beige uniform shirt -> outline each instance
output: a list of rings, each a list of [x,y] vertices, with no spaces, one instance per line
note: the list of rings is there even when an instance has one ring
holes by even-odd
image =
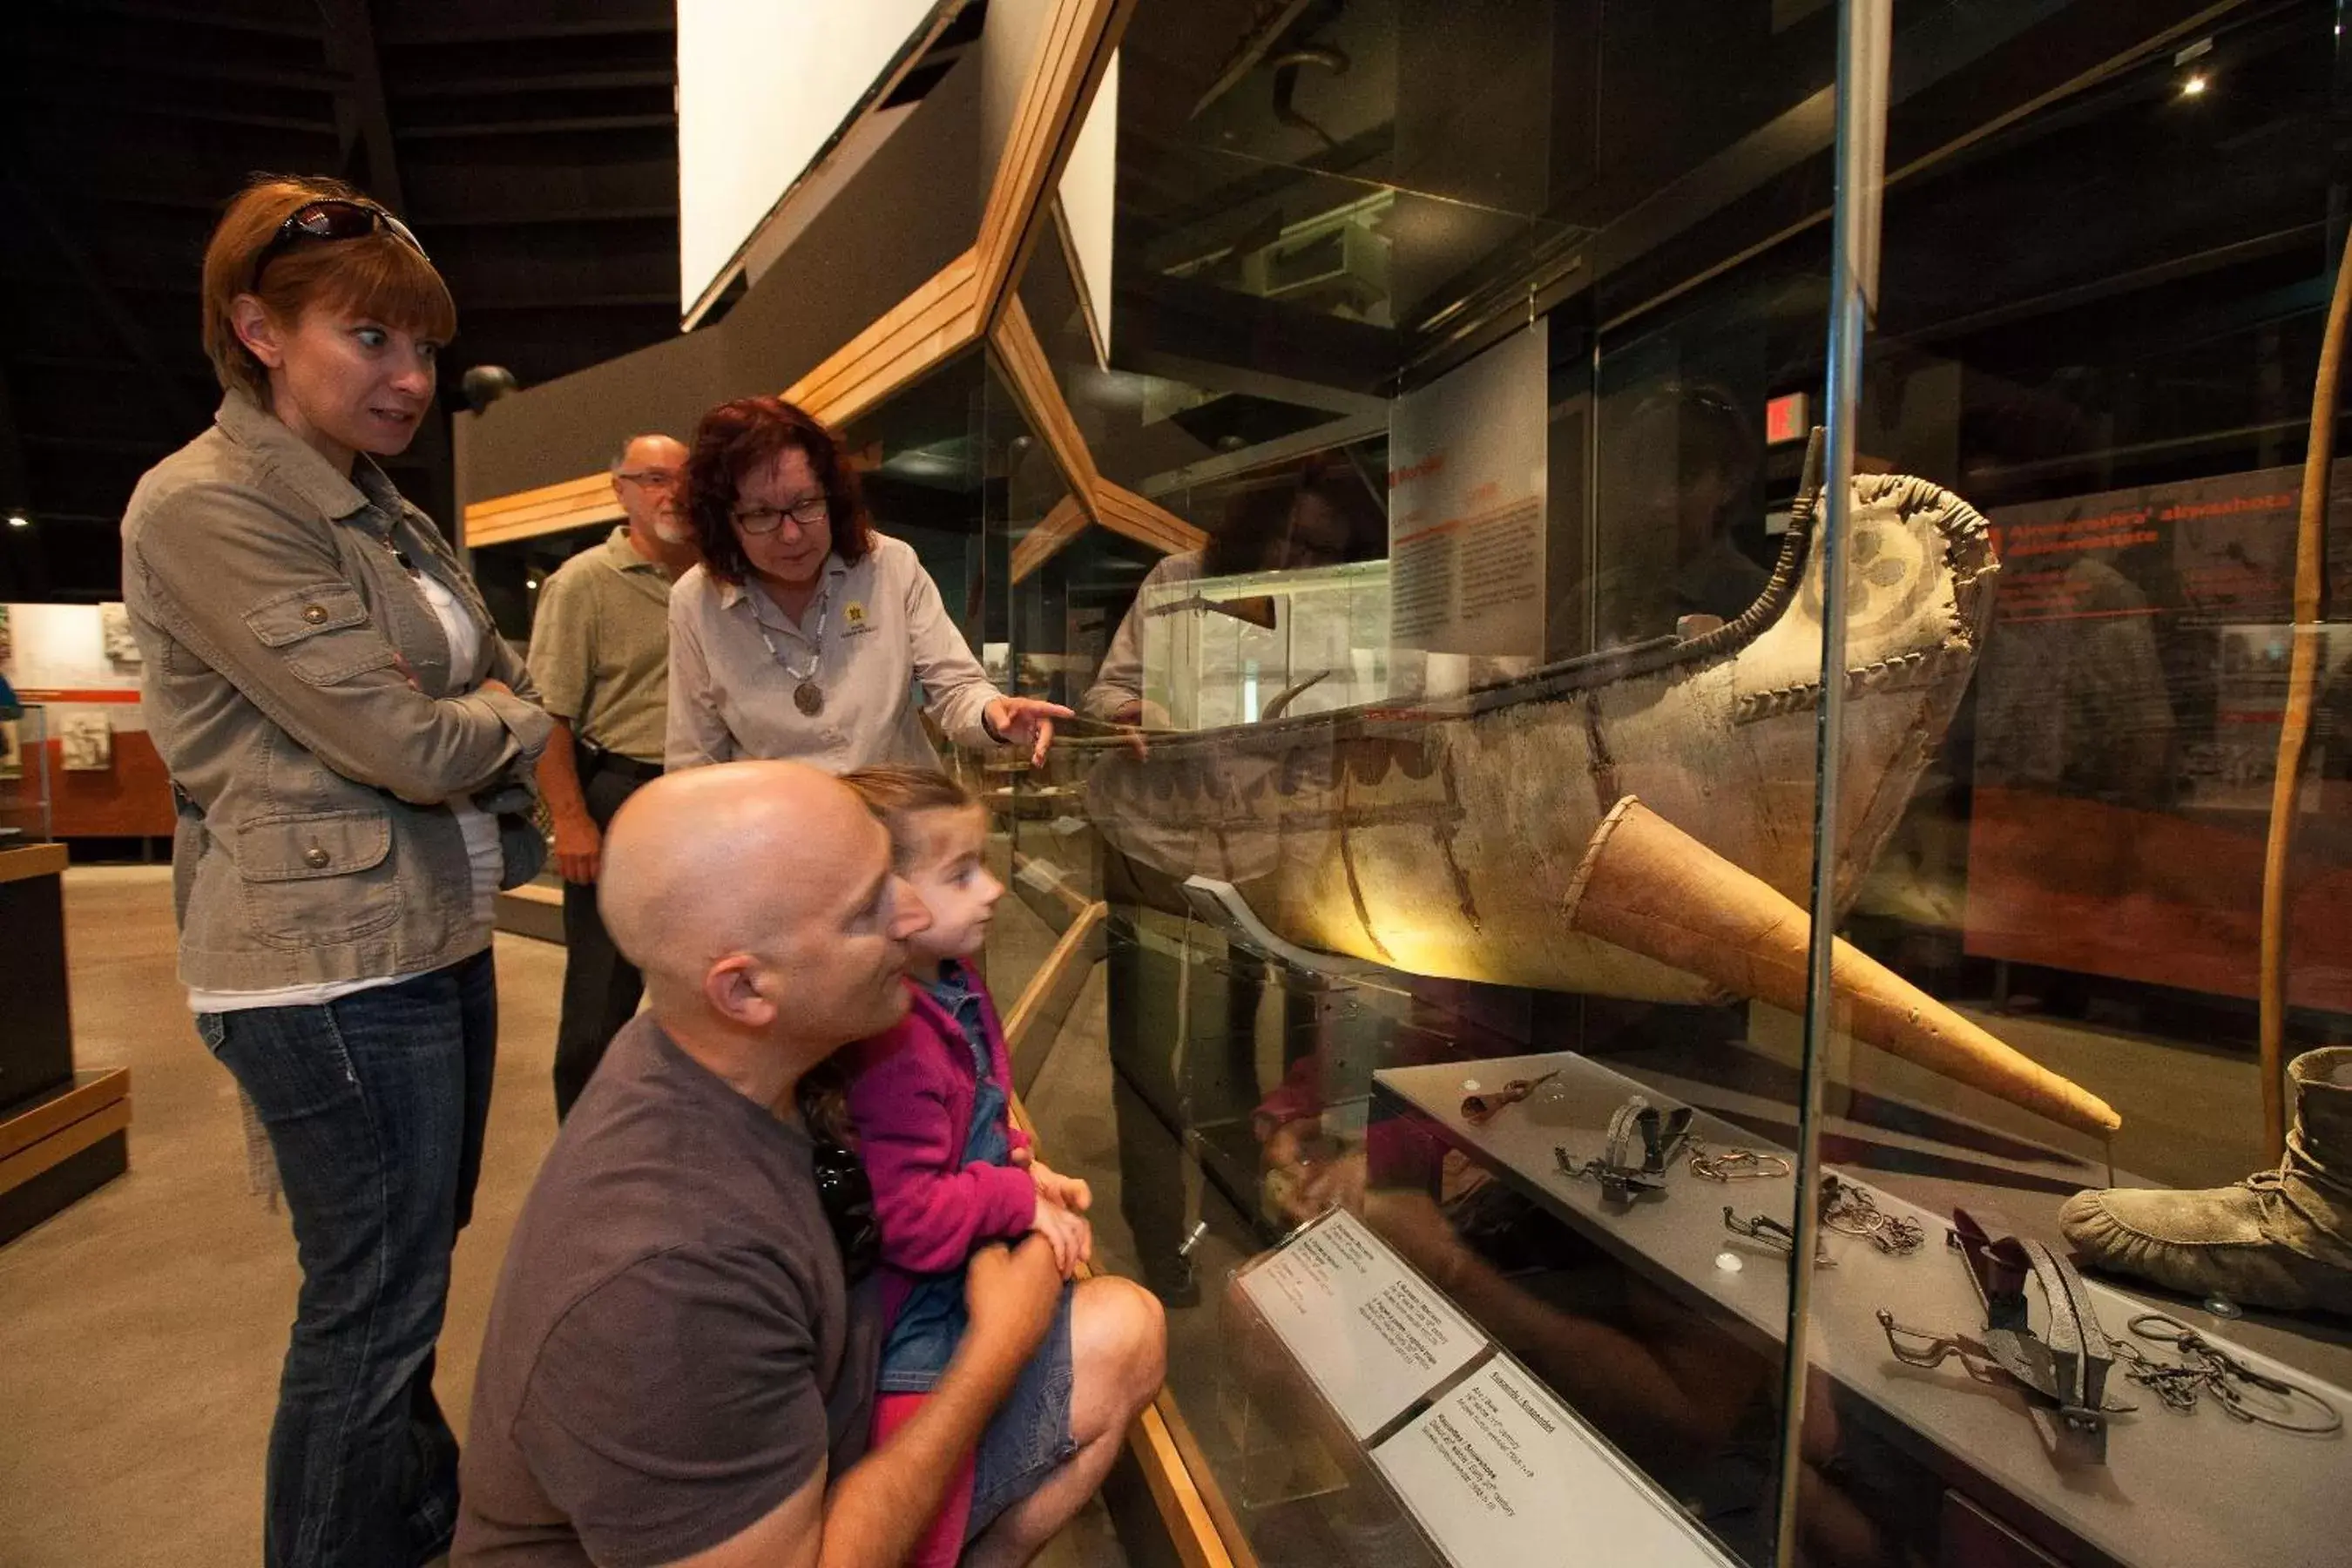
[[[592,744],[648,763],[664,758],[668,659],[668,607],[673,582],[662,566],[640,554],[625,526],[616,527],[605,542],[566,562],[541,587],[528,659],[544,707]]]
[[[1168,555],[1151,567],[1116,631],[1093,685],[1083,694],[1077,706],[1084,715],[1108,720],[1126,703],[1142,699],[1144,677],[1144,618],[1141,613],[1149,590],[1198,580],[1202,574],[1203,556],[1198,550]]]
[[[743,757],[803,761],[835,773],[882,762],[930,765],[938,761],[919,725],[916,699],[951,740],[969,746],[986,743],[981,713],[1001,692],[989,683],[911,546],[877,533],[869,554],[854,564],[831,556],[826,563],[828,599],[821,640],[816,605],[811,604],[805,626],[793,624],[755,588],[721,583],[698,565],[681,577],[669,601],[671,644],[666,766],[675,770]],[[824,695],[821,712],[805,716],[794,703],[794,691],[803,677],[814,679]]]

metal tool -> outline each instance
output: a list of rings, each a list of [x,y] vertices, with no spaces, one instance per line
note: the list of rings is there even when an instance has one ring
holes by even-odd
[[[1794,1168],[1785,1156],[1736,1147],[1718,1152],[1708,1149],[1699,1139],[1691,1138],[1688,1165],[1693,1173],[1704,1179],[1724,1184],[1738,1181],[1787,1177]]]
[[[1825,1227],[1864,1238],[1882,1252],[1891,1256],[1910,1256],[1925,1245],[1926,1228],[1916,1218],[1881,1210],[1869,1190],[1829,1172],[1822,1177],[1821,1215]]]
[[[1724,1226],[1735,1235],[1759,1242],[1786,1255],[1793,1255],[1795,1241],[1794,1233],[1789,1225],[1760,1213],[1745,1218],[1739,1217],[1730,1205],[1723,1207]],[[1834,1267],[1835,1261],[1818,1242],[1814,1260],[1817,1266]]]
[[[1562,1173],[1575,1180],[1589,1176],[1600,1181],[1605,1197],[1619,1203],[1631,1203],[1639,1194],[1664,1188],[1664,1173],[1684,1150],[1694,1112],[1685,1106],[1663,1114],[1638,1094],[1628,1099],[1611,1117],[1603,1155],[1578,1165],[1564,1147],[1555,1147],[1555,1161]]]
[[[2011,1236],[1993,1240],[1966,1210],[1955,1208],[1948,1242],[1960,1253],[1985,1314],[1981,1341],[1906,1328],[1883,1308],[1875,1314],[1897,1361],[1928,1369],[1957,1354],[1972,1378],[2012,1384],[2029,1394],[2029,1410],[2059,1456],[2088,1463],[2105,1463],[2108,1417],[2137,1408],[2106,1401],[2105,1383],[2117,1353],[2101,1326],[2080,1273],[2043,1244]],[[2046,1327],[2038,1336],[2032,1328],[2028,1280],[2035,1282],[2044,1305]]]
[[[1532,1079],[1509,1079],[1499,1090],[1474,1092],[1465,1096],[1461,1104],[1461,1114],[1470,1124],[1483,1126],[1506,1107],[1528,1099],[1537,1088],[1559,1075],[1561,1069],[1556,1068]]]
[[[2208,1394],[2231,1418],[2302,1436],[2329,1436],[2343,1429],[2343,1416],[2325,1399],[2311,1390],[2260,1372],[2186,1324],[2162,1312],[2147,1312],[2133,1317],[2127,1327],[2135,1337],[2171,1347],[2182,1359],[2175,1363],[2153,1356],[2128,1341],[2118,1341],[2115,1349],[2129,1380],[2150,1390],[2168,1409],[2191,1413]]]

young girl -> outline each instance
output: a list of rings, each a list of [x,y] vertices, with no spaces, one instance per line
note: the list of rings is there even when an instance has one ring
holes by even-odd
[[[984,869],[985,811],[954,781],[929,770],[881,765],[845,775],[891,834],[895,868],[927,902],[933,924],[909,941],[911,1010],[898,1027],[856,1049],[846,1107],[873,1192],[880,1241],[885,1331],[873,1440],[877,1444],[911,1417],[944,1372],[965,1327],[963,1268],[976,1247],[1038,1232],[1050,1242],[1066,1279],[1091,1254],[1087,1184],[1057,1174],[1032,1156],[1026,1137],[1009,1124],[1010,1065],[997,1014],[981,976],[964,962],[979,952],[1003,886]],[[1067,1287],[1058,1321],[958,1479],[909,1565],[953,1565],[968,1541],[1069,1457],[1070,1320]]]

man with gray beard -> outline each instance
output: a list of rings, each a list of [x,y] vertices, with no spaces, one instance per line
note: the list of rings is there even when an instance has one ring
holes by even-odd
[[[596,896],[604,829],[632,792],[662,772],[668,658],[667,608],[671,586],[698,558],[684,511],[685,446],[667,435],[646,434],[627,440],[611,465],[614,492],[627,520],[603,544],[576,555],[548,578],[540,594],[528,662],[557,722],[539,767],[540,785],[554,824],[554,868],[563,876],[567,961],[552,1079],[557,1116],[566,1116],[617,1031],[635,1013],[643,992],[640,972],[617,952],[598,914]]]

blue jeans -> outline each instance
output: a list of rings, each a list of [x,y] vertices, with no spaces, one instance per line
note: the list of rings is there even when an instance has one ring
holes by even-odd
[[[488,952],[452,965],[324,1005],[197,1015],[198,1032],[253,1101],[272,1144],[304,1275],[268,1453],[265,1562],[272,1568],[413,1568],[446,1549],[456,1524],[457,1443],[432,1393],[436,1344],[443,1321],[455,1237],[467,1221],[480,1163],[495,1056],[497,1009],[493,961]]]

